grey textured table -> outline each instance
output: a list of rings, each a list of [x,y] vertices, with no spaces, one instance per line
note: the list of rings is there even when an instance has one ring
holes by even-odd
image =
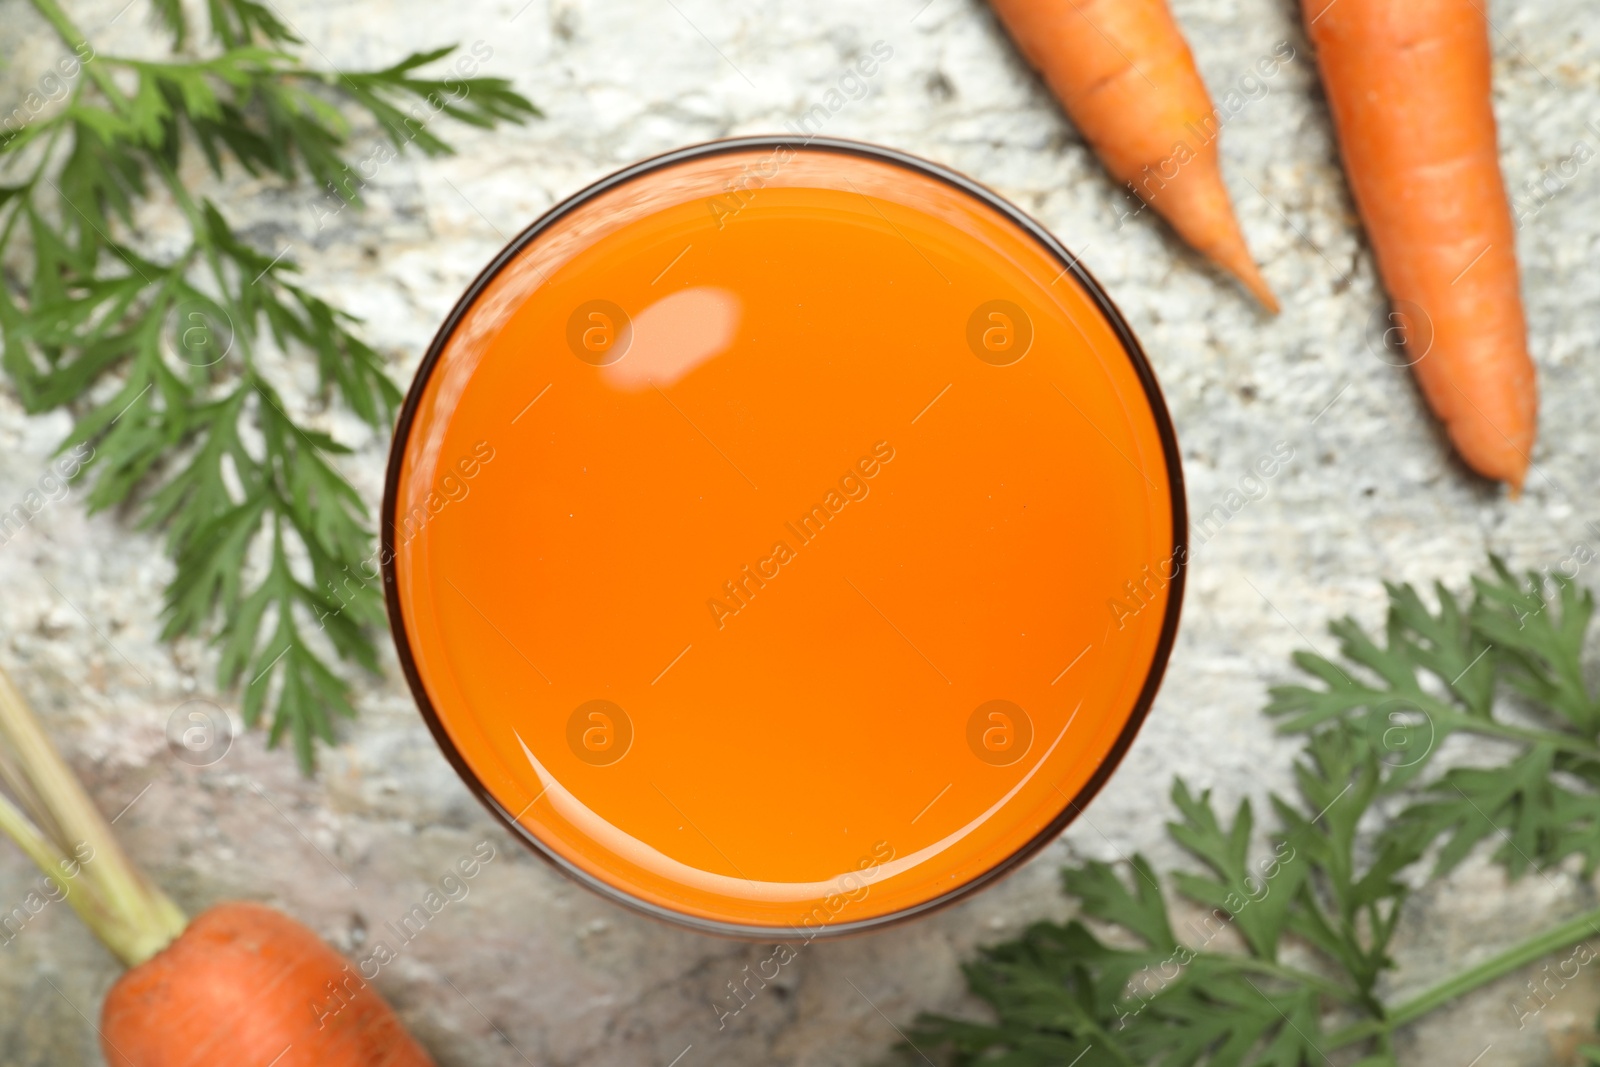
[[[976,944],[1066,910],[1054,872],[1068,856],[1176,858],[1161,831],[1173,773],[1232,800],[1287,786],[1293,744],[1273,738],[1258,709],[1296,646],[1326,644],[1323,621],[1346,612],[1372,623],[1382,612],[1381,578],[1461,583],[1491,549],[1531,567],[1556,563],[1599,517],[1595,353],[1600,341],[1600,167],[1580,168],[1519,231],[1533,351],[1542,375],[1542,433],[1526,498],[1517,503],[1469,478],[1449,455],[1407,375],[1374,357],[1364,337],[1381,295],[1338,168],[1306,44],[1290,0],[1175,0],[1175,10],[1219,99],[1282,41],[1297,55],[1232,115],[1221,140],[1225,171],[1249,239],[1286,306],[1271,320],[1148,216],[1118,226],[1122,198],[974,0],[823,0],[785,5],[708,0],[529,0],[294,0],[281,5],[320,65],[375,65],[441,42],[484,43],[487,72],[509,76],[549,117],[510,132],[449,131],[461,154],[433,162],[409,156],[383,167],[369,188],[370,210],[319,222],[312,192],[236,176],[213,191],[260,249],[291,248],[313,287],[359,315],[403,382],[457,294],[506,239],[556,200],[628,161],[696,140],[776,130],[824,99],[856,55],[881,40],[894,50],[865,93],[830,116],[824,132],[890,144],[968,172],[1036,215],[1081,254],[1132,322],[1159,373],[1178,427],[1195,514],[1224,498],[1260,455],[1286,442],[1293,462],[1197,549],[1181,636],[1157,707],[1122,769],[1085,818],[1013,878],[963,906],[880,935],[811,947],[721,1033],[710,1002],[771,948],[712,940],[655,925],[589,896],[522,851],[479,809],[436,750],[389,655],[382,679],[360,682],[361,715],[310,782],[256,732],[205,770],[174,761],[162,735],[172,709],[191,698],[237,706],[213,687],[214,653],[200,641],[159,642],[159,594],[169,570],[158,541],[111,514],[88,519],[77,496],[52,505],[0,550],[0,653],[108,813],[133,853],[188,909],[243,895],[283,906],[349,953],[408,911],[459,856],[488,841],[497,857],[384,971],[379,985],[444,1065],[653,1065],[714,1063],[859,1064],[878,1058],[917,1009],[966,1009],[956,963]],[[1582,142],[1599,149],[1600,8],[1573,0],[1492,4],[1503,165],[1513,187],[1538,178]],[[118,969],[65,908],[50,908],[0,953],[0,1061],[19,1065],[100,1063],[89,1022]],[[1512,884],[1476,860],[1414,898],[1390,991],[1402,996],[1593,900],[1594,886],[1566,870]],[[1587,973],[1520,1031],[1509,1003],[1527,976],[1509,978],[1405,1033],[1406,1062],[1464,1066],[1490,1044],[1479,1065],[1560,1063],[1600,1006],[1600,983]],[[26,418],[10,391],[0,391],[0,506],[37,484],[67,417]],[[20,98],[57,49],[23,0],[0,0],[4,99]],[[357,450],[345,466],[370,502],[379,499],[387,442],[335,410],[314,417]],[[71,0],[79,20],[121,51],[160,46],[134,12],[111,23],[125,0]],[[0,846],[0,901],[23,895],[32,874],[17,850]],[[157,204],[138,219],[158,252],[176,220]],[[299,359],[276,370],[302,405],[311,369]]]

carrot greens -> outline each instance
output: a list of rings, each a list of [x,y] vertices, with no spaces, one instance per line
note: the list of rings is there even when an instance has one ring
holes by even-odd
[[[289,736],[303,769],[313,767],[316,742],[333,740],[333,717],[354,715],[348,684],[330,663],[334,657],[377,669],[371,629],[383,618],[382,595],[371,575],[372,538],[366,506],[336,464],[347,448],[299,413],[262,364],[265,349],[314,360],[321,395],[379,431],[387,428],[400,398],[381,357],[360,335],[358,321],[300,284],[292,257],[254,244],[232,228],[225,206],[193,191],[178,177],[186,155],[197,152],[219,177],[231,166],[284,183],[310,181],[334,211],[359,204],[364,172],[353,157],[351,114],[376,122],[387,158],[410,147],[430,156],[451,151],[429,124],[436,115],[485,128],[539,114],[505,79],[476,75],[476,58],[434,77],[423,73],[454,51],[441,47],[378,70],[318,71],[301,61],[305,44],[272,5],[246,0],[207,0],[205,33],[177,0],[152,0],[153,16],[171,36],[172,55],[157,62],[101,52],[56,0],[30,0],[68,51],[44,89],[5,119],[0,142],[0,253],[8,267],[0,292],[0,362],[28,411],[69,410],[76,422],[63,448],[92,444],[90,508],[132,508],[144,526],[162,531],[176,570],[166,590],[164,637],[209,633],[220,645],[219,685],[243,684],[242,714],[252,725],[270,710],[272,743]],[[139,206],[158,199],[176,206],[186,231],[176,242],[140,231]]]
[[[1386,626],[1375,636],[1348,618],[1332,624],[1337,657],[1298,652],[1294,661],[1313,681],[1274,688],[1267,711],[1285,732],[1305,735],[1293,796],[1272,796],[1273,827],[1263,835],[1246,800],[1227,818],[1209,797],[1176,780],[1169,834],[1197,863],[1194,869],[1159,873],[1139,854],[1116,866],[1092,860],[1064,870],[1064,889],[1078,904],[1077,919],[1034,924],[1015,940],[987,947],[964,968],[969,990],[993,1010],[984,1022],[925,1014],[908,1036],[916,1050],[945,1052],[956,1063],[1013,1067],[1143,1065],[1166,1067],[1310,1067],[1338,1049],[1353,1049],[1361,1067],[1395,1067],[1395,1031],[1445,1003],[1562,949],[1595,956],[1583,942],[1600,938],[1600,909],[1576,915],[1402,1002],[1385,999],[1382,986],[1412,883],[1446,874],[1481,844],[1512,879],[1572,860],[1587,878],[1600,861],[1600,702],[1585,680],[1582,652],[1594,610],[1594,596],[1566,578],[1515,574],[1497,559],[1465,600],[1437,585],[1434,608],[1410,585],[1390,585]],[[1495,738],[1507,751],[1497,762],[1439,767],[1441,741],[1455,733]],[[1180,898],[1200,909],[1198,919],[1180,924],[1168,902]]]

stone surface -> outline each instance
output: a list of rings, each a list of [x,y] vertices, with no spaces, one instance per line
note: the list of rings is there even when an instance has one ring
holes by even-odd
[[[561,197],[638,157],[721,135],[775,131],[832,88],[856,54],[881,38],[895,49],[865,97],[839,111],[824,132],[890,144],[970,173],[1033,213],[1080,253],[1132,322],[1159,373],[1180,434],[1194,514],[1203,514],[1279,441],[1294,448],[1294,462],[1197,550],[1181,636],[1156,709],[1118,775],[1082,820],[1018,874],[963,906],[879,935],[813,946],[721,1033],[708,1002],[768,950],[659,927],[589,896],[516,847],[467,794],[428,737],[390,655],[382,678],[360,682],[361,715],[310,782],[253,733],[205,770],[175,762],[162,737],[174,708],[196,698],[236,711],[236,695],[213,690],[213,655],[202,643],[158,641],[160,592],[169,570],[158,542],[114,514],[87,518],[77,497],[52,505],[0,553],[0,662],[16,676],[105,810],[137,859],[189,909],[244,895],[285,907],[349,953],[408,910],[459,856],[488,841],[497,858],[383,973],[379,985],[447,1067],[702,1063],[847,1064],[875,1061],[918,1009],[967,1009],[956,965],[976,945],[1065,910],[1054,872],[1070,856],[1175,858],[1161,830],[1174,773],[1226,800],[1286,786],[1293,745],[1274,738],[1258,710],[1294,648],[1328,644],[1323,622],[1346,612],[1370,623],[1382,612],[1381,578],[1458,583],[1493,550],[1524,566],[1554,566],[1591,533],[1600,431],[1595,419],[1600,175],[1583,167],[1519,231],[1533,350],[1542,376],[1543,414],[1535,471],[1520,502],[1470,478],[1448,454],[1407,373],[1376,359],[1365,338],[1381,295],[1340,174],[1305,41],[1291,0],[1173,0],[1209,83],[1219,98],[1284,40],[1297,55],[1228,122],[1221,149],[1240,217],[1285,310],[1270,320],[1147,215],[1118,226],[1123,200],[975,0],[825,0],[783,5],[690,0],[358,0],[284,0],[281,9],[325,67],[375,65],[444,41],[485,42],[489,72],[509,77],[548,114],[525,128],[492,133],[451,128],[455,158],[402,157],[374,176],[367,213],[346,212],[319,228],[310,193],[236,175],[213,191],[260,249],[291,249],[312,288],[368,320],[367,333],[407,381],[444,312],[505,239]],[[1599,147],[1600,8],[1574,0],[1492,3],[1503,168],[1518,188],[1586,142]],[[17,1065],[101,1063],[90,1021],[118,969],[65,908],[52,906],[0,953],[0,1060]],[[1594,887],[1565,870],[1509,886],[1486,864],[1473,864],[1413,899],[1393,991],[1403,994],[1593,901]],[[1557,1064],[1587,1028],[1600,993],[1590,974],[1520,1031],[1508,1005],[1527,976],[1509,979],[1406,1032],[1400,1050],[1410,1064]],[[38,482],[67,418],[29,418],[0,390],[0,508]],[[58,50],[24,0],[4,0],[4,100],[23,97]],[[68,0],[103,49],[160,47],[124,0]],[[346,467],[369,502],[379,499],[386,442],[334,412],[314,416],[357,449]],[[16,850],[0,847],[0,903],[23,896],[33,876]],[[139,219],[153,249],[172,233],[173,215],[158,202]],[[311,372],[297,360],[277,369],[293,397]]]

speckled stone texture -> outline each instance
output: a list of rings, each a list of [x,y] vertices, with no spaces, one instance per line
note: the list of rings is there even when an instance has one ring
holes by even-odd
[[[369,186],[370,209],[319,221],[312,192],[236,175],[220,185],[192,170],[261,250],[291,249],[312,288],[359,316],[404,383],[453,300],[506,239],[561,197],[639,157],[722,135],[776,131],[823,97],[857,55],[882,39],[894,55],[823,132],[889,144],[967,172],[1031,212],[1077,250],[1127,315],[1158,371],[1179,432],[1194,513],[1204,513],[1281,441],[1294,460],[1196,551],[1178,647],[1153,714],[1116,778],[1079,823],[1011,879],[962,906],[879,935],[811,946],[720,1033],[710,1001],[771,947],[707,939],[636,918],[578,889],[515,845],[465,791],[427,734],[392,658],[357,690],[361,714],[310,781],[256,732],[207,769],[175,761],[163,737],[174,708],[197,699],[237,712],[236,696],[214,690],[214,653],[202,642],[159,642],[159,594],[170,569],[158,541],[115,514],[87,518],[78,495],[50,505],[0,555],[0,662],[15,675],[106,812],[136,858],[190,910],[235,896],[266,900],[295,914],[353,957],[481,842],[497,851],[462,902],[450,904],[378,979],[411,1027],[449,1067],[544,1065],[864,1064],[879,1058],[918,1009],[968,1010],[956,964],[975,945],[1067,911],[1054,872],[1070,856],[1177,858],[1162,829],[1173,774],[1233,800],[1287,787],[1294,743],[1274,738],[1258,710],[1293,648],[1329,644],[1322,627],[1333,616],[1380,619],[1383,578],[1459,584],[1493,550],[1527,566],[1556,565],[1599,519],[1595,352],[1600,341],[1600,166],[1560,166],[1582,141],[1599,148],[1600,7],[1578,0],[1492,3],[1503,166],[1513,188],[1548,174],[1551,192],[1518,232],[1530,326],[1544,397],[1536,467],[1522,501],[1470,478],[1448,452],[1406,372],[1375,357],[1367,337],[1381,294],[1345,188],[1307,47],[1291,0],[1174,0],[1213,94],[1242,93],[1221,140],[1225,172],[1247,235],[1285,306],[1272,320],[1146,215],[1118,225],[1125,202],[976,0],[816,0],[791,4],[696,0],[274,0],[324,67],[376,65],[442,42],[484,42],[487,72],[510,77],[548,116],[510,132],[448,131],[461,154],[436,161],[410,155],[382,167]],[[118,968],[64,907],[52,906],[0,953],[0,1060],[12,1065],[100,1064],[91,1021]],[[1401,996],[1593,902],[1595,886],[1566,869],[1507,886],[1496,869],[1477,861],[1411,899],[1390,993]],[[1403,1062],[1457,1067],[1564,1063],[1600,1004],[1600,983],[1587,973],[1520,1031],[1508,1003],[1528,975],[1507,979],[1404,1033]],[[0,506],[36,485],[69,423],[64,414],[31,419],[0,389]],[[300,358],[275,369],[303,412],[357,450],[344,466],[370,503],[379,501],[387,440],[305,399],[313,370]],[[25,0],[0,0],[4,100],[21,99],[60,50]],[[158,51],[139,0],[67,0],[101,49]],[[140,216],[141,238],[156,254],[176,241],[177,216],[157,202]],[[16,850],[0,846],[0,903],[24,896],[34,876]],[[1297,57],[1262,84],[1240,80],[1284,41]]]

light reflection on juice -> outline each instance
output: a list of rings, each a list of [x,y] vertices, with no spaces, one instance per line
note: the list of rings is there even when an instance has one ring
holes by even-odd
[[[559,213],[476,290],[413,386],[386,502],[395,628],[418,697],[463,774],[568,871],[617,898],[709,928],[752,934],[768,928],[838,931],[912,911],[980,883],[1059,829],[1115,762],[1148,704],[1171,641],[1180,576],[1181,487],[1164,411],[1094,296],[1037,237],[989,201],[911,166],[822,144],[787,149],[765,145],[698,153],[641,171]]]

